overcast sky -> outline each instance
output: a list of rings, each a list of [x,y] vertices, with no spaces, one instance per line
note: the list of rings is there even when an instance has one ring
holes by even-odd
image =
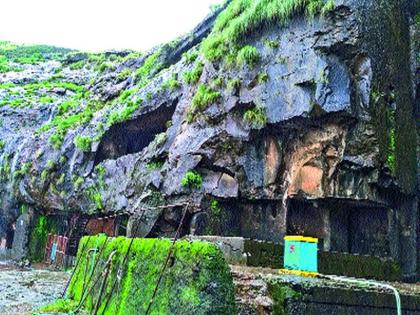
[[[224,1],[218,0],[68,0],[1,0],[0,36],[0,40],[7,40],[19,43],[28,43],[47,44],[89,51],[99,51],[109,49],[116,49],[129,48],[137,50],[146,50],[160,43],[167,42],[189,31],[208,14],[210,5]]]

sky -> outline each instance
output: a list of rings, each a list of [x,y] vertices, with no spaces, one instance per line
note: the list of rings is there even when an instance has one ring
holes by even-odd
[[[7,40],[17,43],[40,44],[46,44],[92,52],[113,49],[130,49],[143,51],[149,49],[158,44],[167,42],[193,29],[210,11],[210,5],[224,2],[220,0],[80,0],[1,0],[0,40]]]

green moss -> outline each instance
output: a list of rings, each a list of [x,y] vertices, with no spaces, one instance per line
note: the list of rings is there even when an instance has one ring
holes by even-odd
[[[166,270],[151,309],[151,314],[215,314],[228,315],[237,313],[234,302],[233,284],[229,269],[220,250],[213,244],[202,242],[177,241],[173,254],[174,258]],[[117,275],[117,269],[122,268],[122,278],[118,281],[115,290],[105,314],[119,315],[144,313],[150,300],[162,267],[171,244],[170,240],[154,239],[135,239],[132,245],[126,265],[121,264],[130,242],[129,238],[120,237],[109,239],[100,257],[96,258],[105,263],[111,252],[116,251],[114,257],[109,279],[105,284],[105,292],[109,292],[112,285]],[[101,248],[105,241],[105,235],[96,237],[84,237],[79,246],[78,258],[81,262],[75,272],[69,287],[67,298],[71,301],[79,301],[81,297],[85,271],[91,262],[86,256],[89,248]],[[99,281],[91,294],[87,298],[83,306],[88,312],[92,311],[97,300],[102,281]],[[94,272],[94,278],[104,279],[100,268]],[[99,313],[102,313],[104,305],[102,302]],[[82,253],[81,248],[86,248]]]
[[[396,139],[395,135],[396,131],[395,120],[395,111],[390,111],[388,115],[389,122],[389,126],[388,147],[387,153],[386,164],[389,168],[394,176],[396,175]]]
[[[287,306],[286,304],[288,300],[294,299],[298,299],[302,294],[294,290],[289,286],[287,284],[283,284],[279,282],[274,281],[270,281],[268,284],[268,291],[273,301],[272,311],[273,315],[284,315],[288,314],[287,310]]]
[[[200,189],[202,185],[202,178],[200,174],[195,171],[189,170],[191,171],[186,172],[184,176],[181,181],[181,183],[182,187],[186,187]]]
[[[85,152],[87,152],[91,150],[92,139],[89,137],[78,135],[77,135],[74,140],[75,147]]]
[[[0,140],[0,150],[1,150],[5,147],[6,143],[6,141],[4,140]]]
[[[43,261],[44,257],[44,253],[47,239],[49,233],[58,233],[58,225],[56,221],[52,218],[44,215],[39,215],[41,216],[36,217],[34,225],[30,234],[29,241],[28,250],[29,260],[33,262],[39,262]]]
[[[69,313],[75,310],[77,306],[78,302],[70,300],[59,299],[54,302],[38,309],[35,313],[43,313],[56,314]]]
[[[243,116],[243,121],[248,124],[253,128],[261,128],[265,126],[267,121],[266,112],[265,114],[265,109],[258,106],[254,108],[246,111]]]

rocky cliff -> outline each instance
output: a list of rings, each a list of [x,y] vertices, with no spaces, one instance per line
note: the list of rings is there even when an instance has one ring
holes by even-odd
[[[417,180],[418,173],[416,118],[418,106],[418,28],[414,1],[380,0],[301,0],[267,1],[232,0],[219,8],[189,34],[144,54],[126,51],[115,51],[93,54],[39,46],[17,46],[4,42],[0,44],[0,237],[5,237],[22,211],[37,215],[60,215],[70,231],[74,217],[124,214],[129,216],[127,235],[172,236],[187,208],[186,220],[182,223],[183,233],[237,236],[280,242],[287,232],[319,237],[325,250],[398,258],[406,279],[416,276],[419,220]]]

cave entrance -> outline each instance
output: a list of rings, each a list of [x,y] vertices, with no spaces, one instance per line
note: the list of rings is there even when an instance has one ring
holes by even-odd
[[[167,130],[168,122],[171,121],[177,103],[177,99],[169,106],[161,105],[155,110],[144,114],[134,119],[113,125],[105,134],[98,148],[95,159],[95,165],[96,165],[107,159],[116,159],[122,156],[139,152],[150,144],[154,140],[156,135]]]
[[[322,200],[312,201],[303,199],[291,198],[288,205],[287,222],[287,235],[302,235],[316,237],[319,239],[319,248],[328,251],[335,251],[366,255],[388,257],[391,255],[390,248],[390,235],[394,226],[392,222],[392,210],[370,204],[365,204],[361,202],[356,202],[332,200]]]
[[[6,232],[6,236],[4,244],[5,244],[5,249],[12,249],[13,243],[16,227],[16,223],[14,223],[10,225]]]
[[[317,205],[310,201],[302,199],[291,198],[288,203],[287,222],[286,235],[301,235],[319,238],[319,248],[321,249],[328,250],[330,245],[330,233],[328,224],[329,216],[328,210],[318,207]]]

